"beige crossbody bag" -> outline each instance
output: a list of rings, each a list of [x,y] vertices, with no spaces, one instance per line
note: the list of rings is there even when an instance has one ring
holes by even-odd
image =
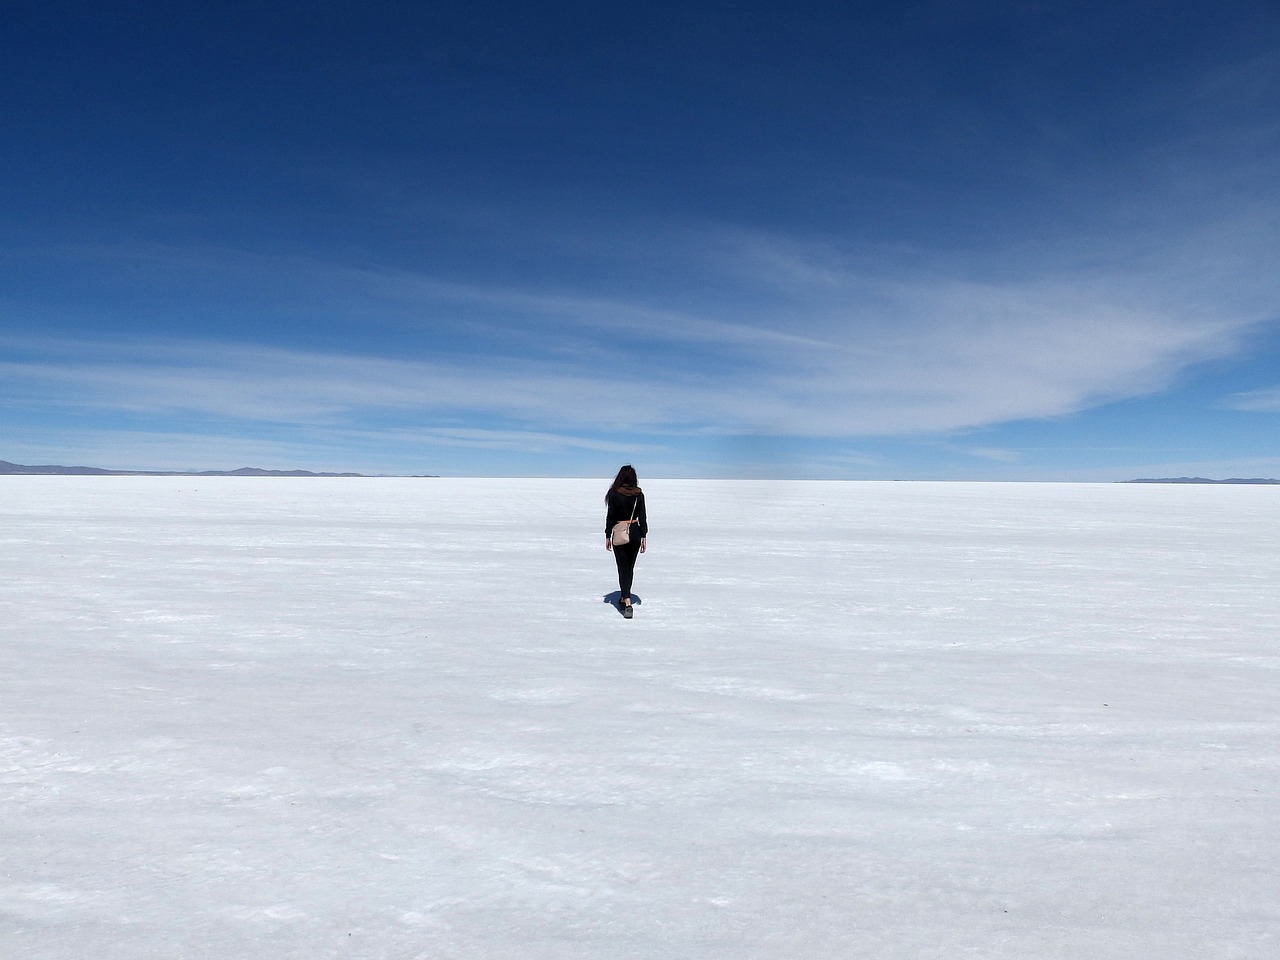
[[[638,505],[639,497],[638,495],[633,503],[632,518],[626,521],[618,521],[613,525],[611,533],[611,542],[614,547],[628,544],[630,541],[630,525],[636,522],[634,518],[636,509]]]

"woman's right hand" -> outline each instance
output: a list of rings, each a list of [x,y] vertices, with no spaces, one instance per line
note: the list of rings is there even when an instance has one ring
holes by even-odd
[[[605,547],[606,551],[612,551],[612,546],[610,537],[606,535],[605,540]]]

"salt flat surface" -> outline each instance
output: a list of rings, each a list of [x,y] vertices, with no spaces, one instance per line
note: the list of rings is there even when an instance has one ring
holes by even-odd
[[[1280,516],[1277,487],[647,481],[652,533],[636,573],[637,618],[626,622],[603,598],[616,588],[612,559],[603,549],[603,481],[124,478],[4,478],[0,483],[0,953],[25,960],[176,960],[180,958],[663,958],[1017,958],[1275,958],[1280,928]]]

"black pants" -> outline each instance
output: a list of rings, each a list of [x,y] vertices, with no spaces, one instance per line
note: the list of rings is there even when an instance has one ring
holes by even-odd
[[[621,546],[614,545],[613,552],[618,570],[618,577],[622,600],[630,599],[635,564],[639,553],[640,545],[640,538],[636,538]]]

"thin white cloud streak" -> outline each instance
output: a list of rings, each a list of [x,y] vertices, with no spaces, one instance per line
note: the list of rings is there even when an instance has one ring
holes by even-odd
[[[664,448],[657,445],[586,438],[572,434],[530,430],[513,430],[470,428],[409,428],[353,431],[325,431],[320,435],[328,442],[347,444],[380,445],[392,448],[428,448],[435,449],[451,447],[505,451],[543,455],[569,451],[579,451],[624,456],[637,452],[656,453],[664,452]]]
[[[670,340],[714,344],[731,349],[826,348],[829,344],[790,330],[726,321],[683,310],[667,309],[602,296],[596,297],[444,282],[415,274],[387,274],[364,272],[360,275],[384,295],[402,299],[469,303],[494,307],[524,315],[532,314],[555,321],[571,321],[591,328],[612,330],[623,335],[640,332]]]
[[[1022,455],[1019,451],[1002,448],[980,447],[974,447],[963,450],[966,455],[983,460],[1004,463],[1017,463],[1022,459]]]
[[[188,416],[310,426],[376,423],[380,417],[414,415],[436,422],[442,418],[467,419],[479,415],[503,417],[516,422],[616,429],[633,419],[630,409],[617,409],[617,382],[545,364],[500,358],[449,363],[345,356],[242,345],[172,342],[135,349],[125,345],[78,342],[72,345],[49,341],[42,345],[42,352],[72,354],[33,362],[2,362],[0,372],[10,401],[95,412],[112,411],[153,418]],[[689,425],[690,391],[650,398],[645,405],[644,424]],[[455,433],[455,443],[467,439],[463,433]]]
[[[1245,412],[1272,413],[1280,413],[1280,387],[1238,393],[1231,396],[1223,404],[1224,408]]]

